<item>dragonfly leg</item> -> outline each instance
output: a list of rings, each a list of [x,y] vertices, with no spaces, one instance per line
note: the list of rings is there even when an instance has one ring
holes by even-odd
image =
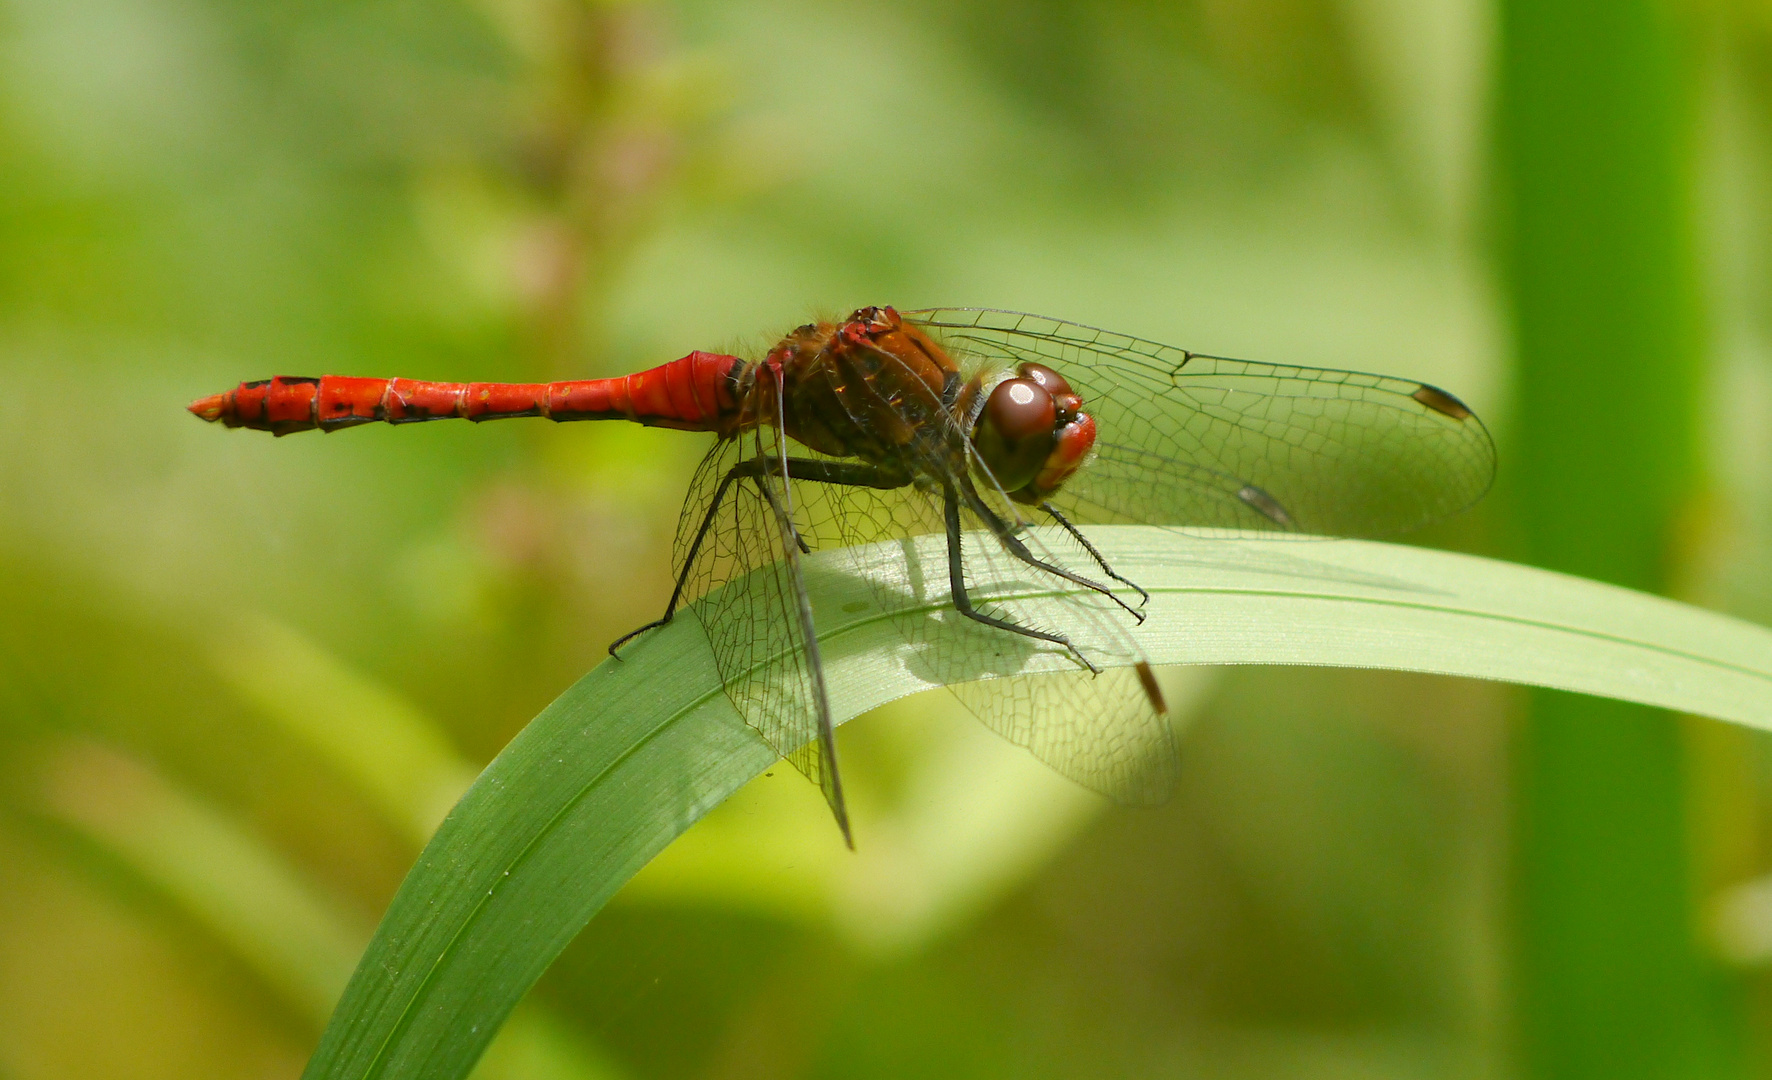
[[[881,467],[862,463],[811,459],[789,458],[787,462],[789,478],[845,486],[893,489],[907,485],[911,481],[905,475],[891,472]],[[770,461],[771,467],[777,463]]]
[[[608,646],[610,656],[620,659],[618,650],[623,644],[644,633],[670,623],[680,602],[688,577],[694,566],[704,541],[731,485],[741,477],[748,461],[734,467],[723,477],[695,534],[678,575],[664,615],[621,636]]]
[[[1142,624],[1145,617],[1143,612],[1129,604],[1107,586],[1040,559],[1014,534],[1016,530],[974,495],[969,500],[974,511],[984,520],[1011,555],[1024,563],[1089,589],[1111,600]]]
[[[1141,596],[1141,609],[1149,600],[1149,593],[1136,583],[1115,572],[1098,550],[1075,525],[1048,501],[1040,503],[1041,508],[1063,527],[1089,554],[1109,577],[1131,588]]]
[[[619,658],[618,648],[641,634],[671,622],[703,543],[731,485],[739,479],[780,473],[780,464],[772,458],[752,458],[734,465],[722,479],[690,545],[664,615],[621,636],[608,647],[610,655]],[[909,480],[878,467],[861,463],[792,458],[786,460],[789,478],[840,485],[891,489],[903,486]],[[796,528],[792,537],[802,553],[810,553],[810,549]],[[765,496],[773,501],[773,496],[765,488]]]
[[[787,468],[788,478],[842,486],[893,489],[907,485],[909,479],[876,466],[857,462],[846,462],[815,459],[787,458],[782,462]],[[751,466],[745,475],[758,475],[764,462],[744,462],[733,471]],[[793,528],[793,538],[803,554],[810,554],[811,550],[797,530]],[[772,474],[780,472],[780,465],[772,459],[765,462]]]
[[[1061,646],[1094,674],[1101,674],[1101,669],[1086,657],[1063,635],[1023,626],[976,610],[971,602],[965,586],[958,498],[950,489],[944,500],[944,513],[947,537],[951,595],[955,608],[964,616],[985,625]]]
[[[748,461],[734,467],[733,473],[753,477],[764,473],[779,474],[781,465],[786,464],[788,478],[842,486],[894,489],[909,483],[908,479],[875,466],[862,463],[793,458],[786,458],[779,462],[773,459]],[[811,549],[783,512],[783,520],[787,521],[795,542],[803,554],[811,554]],[[774,506],[774,494],[764,487],[764,494]],[[780,513],[782,508],[774,507]]]

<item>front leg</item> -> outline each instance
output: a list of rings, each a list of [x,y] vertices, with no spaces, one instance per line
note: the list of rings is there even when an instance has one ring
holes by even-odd
[[[1115,572],[1098,550],[1076,526],[1049,501],[1045,501],[1040,504],[1042,510],[1046,512],[1066,530],[1077,543],[1081,545],[1109,577],[1131,588],[1141,596],[1141,609],[1149,600],[1149,593],[1136,583]]]
[[[1089,589],[1111,600],[1142,624],[1145,614],[1126,602],[1108,587],[1038,557],[1015,535],[1016,529],[1002,519],[973,492],[969,494],[968,501],[973,511],[981,517],[1012,556],[1029,565]]]
[[[950,579],[950,591],[955,608],[964,616],[985,625],[1061,646],[1081,664],[1095,674],[1100,674],[1101,669],[1084,656],[1065,636],[1018,625],[1012,622],[977,611],[972,604],[965,583],[958,497],[950,486],[944,495],[944,510]]]

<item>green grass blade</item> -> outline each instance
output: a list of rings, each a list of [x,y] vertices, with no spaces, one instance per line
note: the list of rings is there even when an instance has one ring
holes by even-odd
[[[1509,484],[1518,556],[1542,566],[1642,589],[1663,589],[1680,576],[1707,483],[1699,468],[1707,346],[1705,296],[1709,275],[1700,194],[1707,167],[1709,16],[1699,7],[1648,0],[1506,0],[1498,5],[1495,215],[1516,371]],[[1745,1074],[1748,1005],[1740,988],[1718,979],[1693,932],[1694,841],[1705,833],[1687,821],[1689,809],[1712,799],[1686,760],[1685,738],[1673,717],[1626,704],[1547,693],[1534,695],[1512,743],[1511,1011],[1520,1075],[1530,1078],[1601,1076],[1614,1080]]]
[[[589,673],[538,716],[476,780],[416,863],[374,936],[305,1074],[312,1080],[463,1076],[512,1007],[579,930],[627,879],[694,821],[775,761],[775,754],[740,721],[722,692],[704,638],[694,620],[681,619]],[[1429,550],[1352,541],[1216,541],[1142,527],[1112,527],[1090,533],[1116,567],[1151,590],[1151,616],[1137,636],[1158,664],[1321,664],[1439,672],[1601,694],[1772,728],[1772,631],[1644,594],[1505,563]],[[843,719],[929,686],[917,676],[898,629],[874,611],[872,587],[854,573],[848,554],[837,551],[807,561],[835,714]],[[938,537],[917,544],[918,558],[943,566]]]

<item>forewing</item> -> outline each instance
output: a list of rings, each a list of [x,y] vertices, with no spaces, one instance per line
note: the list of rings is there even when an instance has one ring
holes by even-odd
[[[1003,365],[1032,361],[1057,369],[1076,389],[1098,428],[1096,456],[1066,484],[1054,502],[1084,522],[1125,522],[1367,537],[1396,534],[1426,525],[1473,505],[1489,488],[1496,467],[1493,443],[1480,421],[1452,396],[1419,382],[1382,376],[1212,357],[1042,316],[982,309],[940,309],[906,313],[956,352]]]
[[[804,508],[796,507],[778,472],[761,465],[779,457],[774,429],[765,427],[717,442],[702,460],[680,519],[675,547],[678,573],[694,553],[683,600],[703,598],[696,612],[705,629],[725,691],[744,721],[821,789],[847,836],[848,826],[830,733],[829,711],[815,638],[811,634],[793,528],[804,524]],[[740,465],[749,465],[748,474],[729,479]]]

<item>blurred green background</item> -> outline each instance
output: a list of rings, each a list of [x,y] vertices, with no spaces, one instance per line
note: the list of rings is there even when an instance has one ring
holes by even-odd
[[[1419,540],[1541,563],[1772,621],[1772,7],[1764,1],[1382,0],[900,0],[596,3],[585,0],[0,0],[0,1077],[295,1077],[384,903],[453,797],[509,737],[669,595],[669,537],[702,437],[612,425],[446,424],[278,439],[206,428],[182,412],[189,399],[276,372],[522,380],[615,374],[699,349],[755,349],[802,320],[871,303],[988,305],[1043,312],[1211,352],[1409,375],[1452,388],[1492,424],[1504,469],[1493,499]],[[688,833],[596,918],[521,1009],[480,1070],[508,1077],[1258,1077],[1772,1076],[1772,745],[1737,729],[1456,680],[1342,670],[1170,671],[1186,730],[1182,794],[1158,811],[1118,811],[1058,779],[936,697],[896,704],[842,730],[860,853],[847,854],[812,788],[781,766]]]

